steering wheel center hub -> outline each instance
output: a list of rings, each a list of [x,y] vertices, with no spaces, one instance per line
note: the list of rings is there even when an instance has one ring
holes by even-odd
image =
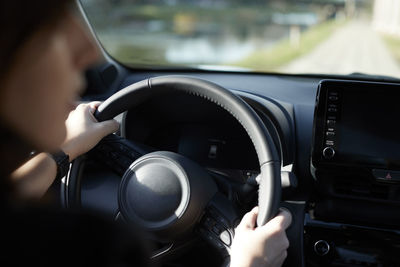
[[[189,200],[190,192],[189,181],[186,174],[177,163],[167,158],[158,156],[147,157],[132,164],[124,176],[120,189],[120,206],[124,216],[137,223],[148,228],[161,228],[173,223],[176,219],[180,218],[185,211]]]
[[[200,215],[205,206],[217,190],[213,180],[209,176],[201,167],[188,159],[178,154],[170,152],[154,152],[141,157],[132,164],[125,173],[122,179],[119,190],[119,205],[122,216],[130,222],[139,225],[149,231],[156,232],[164,236],[169,236],[169,233],[176,235],[178,233],[187,231],[193,224]]]

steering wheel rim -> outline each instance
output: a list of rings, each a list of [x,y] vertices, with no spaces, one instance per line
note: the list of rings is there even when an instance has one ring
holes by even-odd
[[[98,108],[95,115],[98,121],[103,121],[111,119],[123,112],[142,103],[153,96],[165,94],[173,90],[192,94],[208,100],[218,105],[230,113],[245,129],[255,148],[259,162],[260,169],[259,190],[258,198],[259,210],[257,221],[258,226],[264,225],[277,214],[279,208],[281,196],[281,185],[280,168],[281,164],[273,140],[265,126],[259,117],[250,106],[237,96],[228,90],[213,83],[196,78],[177,76],[162,76],[144,80],[126,87],[115,94],[102,103]]]

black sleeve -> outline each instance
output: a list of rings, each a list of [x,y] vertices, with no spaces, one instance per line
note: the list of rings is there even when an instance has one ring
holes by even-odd
[[[85,214],[81,212],[61,211],[47,211],[30,209],[22,211],[3,213],[1,232],[3,249],[0,255],[0,266],[97,266],[149,266],[148,257],[149,246],[141,230],[132,226],[126,226],[118,225],[95,215]]]

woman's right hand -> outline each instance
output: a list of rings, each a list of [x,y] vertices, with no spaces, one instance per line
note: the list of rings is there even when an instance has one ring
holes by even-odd
[[[241,223],[237,226],[231,250],[231,267],[253,267],[257,266],[278,267],[282,265],[287,255],[287,249],[289,245],[285,230],[290,226],[292,219],[291,215],[287,210],[282,210],[276,217],[272,219],[265,225],[260,227],[256,227],[256,221],[258,214],[258,207],[255,207],[243,217]]]
[[[69,155],[71,161],[77,157],[87,152],[91,149],[105,136],[118,130],[119,126],[118,122],[114,120],[109,120],[101,122],[98,122],[94,116],[94,113],[101,102],[92,102],[90,103],[78,105],[75,110],[71,111],[66,122],[67,134],[66,139],[61,148],[65,153]]]

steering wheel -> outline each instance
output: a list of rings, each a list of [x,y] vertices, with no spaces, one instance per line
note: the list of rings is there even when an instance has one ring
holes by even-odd
[[[208,172],[196,163],[185,157],[176,153],[164,151],[151,152],[142,146],[114,134],[103,139],[95,149],[94,154],[106,161],[123,175],[118,191],[119,212],[116,218],[141,226],[155,238],[163,243],[184,241],[192,234],[194,229],[199,229],[200,234],[217,248],[228,251],[233,239],[235,223],[238,219],[231,202],[222,194],[218,192],[218,188],[215,182]],[[98,121],[108,120],[156,96],[162,96],[174,91],[188,93],[209,100],[227,111],[243,126],[252,142],[258,157],[260,172],[258,179],[258,196],[259,214],[257,220],[258,226],[263,225],[278,213],[281,197],[281,174],[280,169],[281,163],[272,138],[260,118],[249,105],[230,91],[210,82],[199,79],[179,76],[164,76],[144,80],[133,84],[121,90],[110,97],[99,106],[95,114]],[[72,183],[68,186],[79,186],[79,183]],[[158,257],[156,252],[152,257]]]

